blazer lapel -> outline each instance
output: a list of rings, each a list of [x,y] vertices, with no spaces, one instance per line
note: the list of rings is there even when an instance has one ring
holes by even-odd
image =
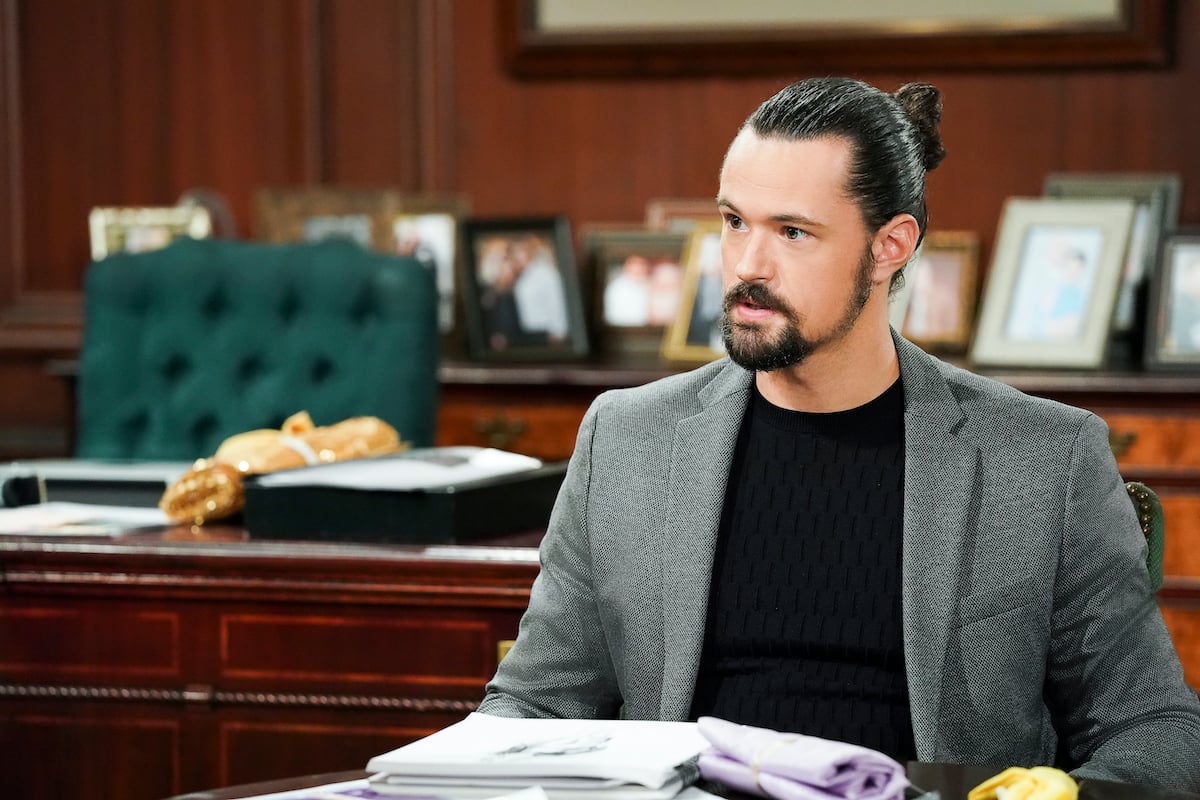
[[[689,713],[702,649],[713,558],[732,454],[749,396],[751,373],[730,363],[697,396],[703,407],[701,413],[677,421],[673,437],[668,493],[668,529],[663,532],[662,562],[664,583],[663,596],[665,660],[660,712],[662,720],[685,720]]]
[[[903,616],[906,664],[917,754],[921,760],[938,760],[939,714],[943,667],[956,604],[964,593],[970,547],[967,535],[977,514],[973,492],[980,455],[977,445],[958,434],[965,419],[961,408],[933,360],[911,344],[896,337],[906,398],[905,427],[906,454],[903,535]]]

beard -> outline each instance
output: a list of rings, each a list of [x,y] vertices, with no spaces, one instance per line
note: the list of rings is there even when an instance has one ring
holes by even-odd
[[[721,324],[724,347],[732,360],[744,368],[754,371],[772,371],[798,365],[820,347],[841,338],[852,329],[870,296],[872,287],[871,278],[874,261],[869,247],[858,262],[853,290],[847,301],[841,318],[830,332],[822,336],[807,337],[801,329],[802,318],[789,303],[773,294],[761,283],[738,282],[725,294]],[[732,321],[731,309],[742,301],[776,312],[783,318],[785,325],[774,335],[762,324]]]

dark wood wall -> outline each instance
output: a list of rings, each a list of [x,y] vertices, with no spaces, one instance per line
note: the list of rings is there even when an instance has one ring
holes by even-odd
[[[188,188],[211,188],[229,200],[241,236],[253,235],[252,196],[258,187],[324,183],[466,194],[478,216],[565,213],[576,228],[588,222],[639,222],[649,198],[712,196],[721,154],[739,123],[764,98],[788,81],[819,70],[750,77],[515,79],[503,67],[499,44],[500,0],[0,0],[0,426],[0,456],[55,454],[65,449],[72,410],[66,381],[53,375],[53,359],[73,356],[79,342],[81,277],[88,260],[86,213],[95,205],[173,204]],[[1008,196],[1039,194],[1045,174],[1054,171],[1173,171],[1183,176],[1182,222],[1200,225],[1200,3],[1176,3],[1171,34],[1174,60],[1168,67],[866,71],[859,75],[888,89],[915,78],[935,82],[946,95],[943,134],[950,156],[929,181],[933,228],[978,232],[986,265],[1002,201]]]

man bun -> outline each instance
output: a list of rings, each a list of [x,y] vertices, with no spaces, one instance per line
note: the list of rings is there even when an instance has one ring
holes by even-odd
[[[915,125],[920,135],[923,149],[923,166],[927,172],[936,168],[945,157],[946,152],[942,144],[939,128],[942,112],[941,92],[935,87],[926,83],[909,83],[902,86],[894,93],[894,97]]]

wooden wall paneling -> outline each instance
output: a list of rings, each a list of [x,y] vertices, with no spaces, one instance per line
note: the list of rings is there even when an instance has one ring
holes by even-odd
[[[166,4],[149,0],[101,0],[85,4],[17,2],[19,81],[17,91],[23,139],[18,144],[23,183],[18,192],[23,213],[25,250],[15,266],[20,292],[77,293],[89,255],[86,220],[89,209],[97,205],[172,204],[185,189],[206,185],[224,193],[244,226],[253,189],[261,183],[310,180],[314,166],[306,156],[308,139],[320,132],[304,118],[315,111],[305,92],[314,19],[310,4],[281,0],[249,4],[223,0],[200,4]]]
[[[416,1],[367,0],[350,4],[326,2],[321,5],[322,55],[320,79],[325,100],[319,122],[323,131],[322,176],[331,183],[412,188],[419,183],[420,159],[417,121],[420,105],[420,33]]]
[[[21,178],[20,146],[21,128],[17,88],[18,80],[17,70],[18,64],[17,52],[18,36],[16,0],[0,0],[0,309],[10,305],[19,290],[17,265],[22,251],[21,207],[19,200],[19,186]]]

